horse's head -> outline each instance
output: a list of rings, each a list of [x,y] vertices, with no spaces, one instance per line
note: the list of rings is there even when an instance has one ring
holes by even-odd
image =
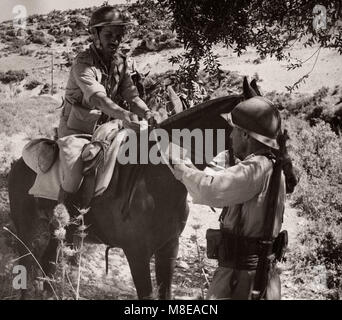
[[[225,117],[226,114],[231,112],[238,103],[244,99],[244,95],[232,95],[207,101],[196,106],[174,115],[162,122],[159,126],[166,130],[174,143],[179,144],[174,138],[180,134],[183,138],[181,145],[191,154],[191,158],[195,165],[200,169],[204,169],[213,159],[217,154],[225,150],[229,149],[229,136],[232,129]],[[197,161],[199,157],[202,161]]]
[[[178,129],[180,130],[187,129],[191,132],[202,132],[201,151],[204,155],[203,164],[195,162],[195,155],[196,151],[193,146],[187,146],[183,145],[184,148],[191,149],[191,157],[197,167],[201,169],[208,165],[213,158],[222,151],[231,149],[230,135],[232,128],[229,123],[227,115],[232,111],[239,102],[261,94],[254,79],[251,83],[248,83],[246,76],[243,81],[243,91],[241,95],[232,95],[209,100],[195,106],[172,116],[161,123],[160,126],[166,130],[172,135],[173,131]],[[207,151],[209,148],[211,152],[209,157]],[[219,145],[217,139],[221,139]],[[224,133],[224,142],[222,139]],[[171,92],[171,99],[172,97],[172,90]]]

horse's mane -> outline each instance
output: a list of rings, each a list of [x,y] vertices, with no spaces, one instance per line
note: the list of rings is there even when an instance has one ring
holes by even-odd
[[[206,101],[191,108],[174,115],[161,122],[159,125],[160,128],[166,129],[179,128],[186,127],[190,122],[193,123],[196,119],[211,116],[211,117],[218,116],[221,114],[231,112],[236,105],[245,98],[241,95],[232,95],[230,96],[221,97],[207,101]]]

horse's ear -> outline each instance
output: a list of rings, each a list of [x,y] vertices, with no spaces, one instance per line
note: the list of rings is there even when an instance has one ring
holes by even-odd
[[[261,93],[257,85],[256,79],[253,79],[250,84],[250,85],[255,92],[258,96],[261,96]]]
[[[149,75],[150,71],[149,71],[143,76],[146,77]]]
[[[254,90],[250,85],[248,82],[246,75],[243,80],[243,94],[246,99],[248,99],[257,96],[257,94]]]

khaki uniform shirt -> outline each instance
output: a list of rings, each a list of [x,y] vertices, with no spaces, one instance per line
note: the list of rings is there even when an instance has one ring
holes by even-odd
[[[213,171],[209,173],[189,168],[183,172],[181,180],[184,183],[192,197],[194,203],[203,204],[220,208],[228,206],[228,212],[223,220],[224,227],[234,232],[238,226],[242,235],[250,237],[262,237],[264,229],[264,222],[268,201],[268,188],[273,168],[273,161],[264,156],[252,154],[238,164],[223,170],[217,172]],[[285,205],[285,179],[282,173],[276,216],[275,226],[273,235],[276,237],[280,231]]]
[[[65,98],[58,133],[59,137],[77,133],[86,133],[91,134],[98,119],[101,113],[95,106],[90,105],[90,99],[92,95],[98,92],[103,92],[115,102],[120,104],[120,101],[125,100],[129,102],[133,99],[138,96],[138,92],[131,79],[125,56],[118,53],[114,54],[110,69],[108,70],[98,53],[94,45],[91,45],[86,51],[82,52],[76,57],[71,69],[66,87]]]

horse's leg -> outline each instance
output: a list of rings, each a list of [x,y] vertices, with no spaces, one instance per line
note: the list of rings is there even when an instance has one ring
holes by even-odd
[[[179,238],[177,237],[169,241],[155,253],[155,261],[156,277],[158,289],[158,295],[159,299],[171,299],[171,290],[172,278],[177,257],[178,253],[179,243]]]
[[[18,250],[20,258],[19,263],[26,268],[27,276],[27,283],[30,284],[35,277],[38,266],[36,262],[29,253],[27,249],[28,248],[43,268],[44,272],[44,263],[42,258],[51,238],[50,229],[50,222],[55,202],[45,199],[36,199],[27,193],[34,182],[36,175],[32,170],[27,167],[22,158],[12,165],[8,181],[8,187],[10,203],[10,217],[15,226],[15,233],[19,238],[27,247],[27,248],[18,241]],[[22,289],[22,299],[28,290]]]
[[[44,258],[45,254],[49,261],[54,260],[51,256],[52,252],[45,252],[49,247],[49,245],[53,240],[51,236],[50,223],[52,215],[53,206],[53,202],[47,200],[41,199],[36,199],[36,203],[35,214],[32,218],[33,218],[30,232],[28,237],[26,240],[26,244],[31,251],[37,261],[34,260],[29,256],[25,257],[24,265],[28,266],[28,277],[29,275],[33,281],[36,278],[38,269],[42,268],[45,274],[50,273],[49,267],[47,262]],[[36,265],[38,261],[40,267]]]
[[[56,271],[56,267],[54,263],[56,259],[56,258],[58,243],[57,239],[51,237],[49,242],[44,253],[42,257],[42,261],[41,265],[47,277],[51,278],[55,272]],[[44,289],[49,290],[51,289],[49,285],[45,282],[44,285]]]
[[[147,250],[142,248],[137,245],[135,248],[132,247],[124,249],[125,254],[127,258],[130,268],[134,284],[136,288],[138,299],[153,299],[152,290],[152,286],[150,270],[150,263],[151,255]]]
[[[19,235],[19,238],[23,241],[34,257],[34,259],[28,252],[26,248],[19,243],[19,254],[23,257],[19,260],[19,264],[23,265],[27,272],[27,279],[28,289],[31,285],[31,288],[38,275],[38,271],[41,267],[46,273],[45,267],[47,266],[44,262],[43,258],[45,251],[49,244],[50,240],[49,224],[46,220],[40,219],[36,216],[32,222],[32,225],[35,229],[28,235],[26,235],[26,239]],[[21,294],[21,298],[25,300],[27,291],[26,289],[22,289]],[[39,263],[40,267],[36,264]]]

